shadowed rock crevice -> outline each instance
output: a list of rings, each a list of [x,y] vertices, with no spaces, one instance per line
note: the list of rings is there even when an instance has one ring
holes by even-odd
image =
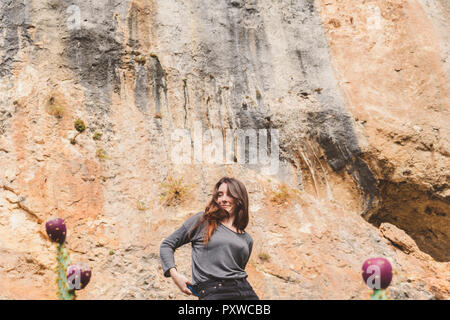
[[[167,81],[166,77],[165,72],[157,56],[151,56],[149,70],[148,69],[150,79],[150,83],[152,88],[152,93],[154,101],[155,107],[155,112],[157,113],[161,112],[161,107],[163,102],[161,100],[163,95],[166,101],[164,102],[167,103]]]
[[[231,85],[229,89],[230,106],[236,121],[236,126],[243,129],[247,128],[258,129],[265,128],[267,111],[262,98],[265,92],[270,86],[270,75],[273,71],[270,59],[271,53],[260,11],[260,5],[254,1],[236,1],[227,3],[219,2],[202,6],[197,14],[202,21],[218,21],[201,29],[202,43],[198,47],[201,53],[198,62],[201,76],[213,75],[214,78]],[[256,86],[258,90],[258,98],[254,99]],[[217,94],[221,94],[221,89],[218,85]],[[225,48],[227,53],[225,55],[221,53]]]
[[[139,26],[138,21],[139,13],[139,9],[136,5],[132,5],[127,19],[128,33],[128,41],[127,45],[132,48],[134,49],[138,49],[139,47]]]
[[[100,32],[82,28],[82,29],[73,31],[65,42],[65,53],[69,62],[69,66],[78,76],[86,90],[87,100],[93,103],[91,107],[96,111],[109,112],[111,101],[110,97],[112,90],[119,92],[120,84],[120,78],[118,73],[118,69],[121,65],[121,57],[123,50],[122,44],[118,43],[114,37],[108,33]]]
[[[352,119],[344,113],[331,109],[326,109],[316,112],[308,112],[307,116],[310,135],[316,140],[323,150],[328,163],[335,172],[338,172],[345,167],[347,172],[351,175],[362,191],[363,195],[365,208],[362,214],[363,216],[372,209],[379,195],[377,181],[369,167],[360,157],[362,153],[353,128]]]
[[[354,132],[351,117],[342,113],[336,112],[336,110],[328,109],[330,110],[322,110],[318,112],[309,112],[307,114],[310,131],[317,139],[319,144],[323,149],[330,166],[334,171],[338,171],[345,167],[345,165],[351,162],[352,158],[361,155],[361,150]]]
[[[381,200],[380,209],[370,217],[369,222],[378,227],[385,222],[392,224],[405,231],[416,243],[420,250],[430,255],[437,261],[446,262],[450,260],[450,203],[429,193],[425,190],[421,190],[418,186],[407,182],[399,183],[395,183],[384,180],[380,182],[380,192]]]
[[[0,78],[10,74],[12,69],[16,54],[17,54],[20,48],[26,44],[31,45],[32,41],[28,32],[29,22],[29,6],[22,0],[16,1],[2,1],[0,5],[0,35],[2,36],[2,40],[0,43]]]
[[[135,92],[135,102],[137,107],[140,111],[144,113],[148,112],[148,96],[149,92],[148,83],[148,75],[147,70],[145,66],[137,65],[136,76],[135,89],[134,94]]]
[[[374,207],[378,194],[376,179],[367,165],[362,159],[362,152],[354,129],[353,120],[345,105],[330,61],[329,48],[319,15],[313,1],[305,1],[298,2],[298,18],[302,20],[301,24],[296,23],[291,26],[295,32],[294,41],[291,41],[292,54],[301,83],[301,89],[299,93],[305,98],[318,103],[319,107],[306,112],[307,136],[311,137],[321,148],[329,165],[333,171],[338,172],[345,168],[362,192],[364,208],[362,214],[364,215]],[[285,16],[286,20],[294,23],[295,17]]]
[[[265,73],[270,73],[270,65],[264,62],[264,57],[270,57],[270,51],[266,36],[264,27],[258,12],[258,6],[254,3],[247,3],[245,6],[241,5],[237,6],[233,5],[227,8],[227,16],[228,20],[227,28],[230,47],[230,53],[228,62],[230,74],[234,76],[234,83],[233,92],[231,97],[232,107],[236,115],[238,128],[244,128],[262,129],[266,127],[265,110],[260,109],[260,105],[254,104],[247,101],[249,96],[253,96],[251,86],[251,82],[255,81],[257,86],[263,89],[263,91],[269,87],[265,82],[267,78]],[[255,79],[249,79],[250,76]]]

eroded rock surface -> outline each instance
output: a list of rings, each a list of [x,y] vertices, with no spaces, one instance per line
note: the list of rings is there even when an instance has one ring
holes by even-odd
[[[78,292],[78,299],[185,299],[170,280],[163,277],[158,254],[161,241],[191,215],[204,209],[215,183],[226,174],[242,180],[250,193],[251,221],[248,230],[256,242],[247,269],[257,294],[264,299],[367,299],[371,293],[360,277],[362,262],[369,257],[384,256],[391,262],[395,274],[389,291],[394,299],[449,299],[450,209],[449,58],[450,8],[447,0],[386,0],[361,2],[348,0],[254,1],[140,1],[128,0],[76,1],[5,1],[0,3],[0,297],[6,299],[56,299],[56,246],[47,239],[44,222],[52,217],[64,217],[68,227],[67,242],[73,262],[84,262],[92,268],[92,278],[85,290]],[[179,128],[195,136],[199,125],[203,132],[214,127],[237,137],[239,130],[252,129],[267,133],[269,142],[276,138],[268,130],[279,130],[279,170],[270,176],[257,164],[236,162],[238,157],[247,158],[238,151],[228,164],[210,163],[208,154],[201,162],[177,163],[171,154],[178,143],[172,136]],[[175,207],[166,207],[161,203],[162,184],[172,177],[192,186],[187,200]],[[185,245],[176,252],[177,268],[190,276],[190,247]],[[270,201],[283,183],[288,186],[285,202]],[[87,130],[75,137],[74,121],[80,117],[86,124]]]

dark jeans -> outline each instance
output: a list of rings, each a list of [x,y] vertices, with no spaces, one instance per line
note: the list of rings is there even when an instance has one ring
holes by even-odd
[[[194,290],[199,294],[199,300],[259,300],[259,299],[255,292],[245,277],[240,279],[225,279],[209,280],[198,284],[193,286]]]

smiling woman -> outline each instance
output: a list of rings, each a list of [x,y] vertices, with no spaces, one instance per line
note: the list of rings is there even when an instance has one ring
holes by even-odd
[[[249,208],[247,191],[243,183],[236,179],[223,176],[215,185],[212,198],[204,212],[200,212],[186,220],[182,226],[163,241],[160,248],[160,253],[164,275],[172,278],[181,291],[187,294],[195,294],[202,300],[219,300],[223,299],[254,300],[259,299],[247,279],[245,268],[251,254],[253,245],[253,239],[245,230],[249,221],[248,208]],[[189,242],[192,244],[192,282],[183,275],[177,272],[174,260],[174,253],[177,248]]]
[[[230,229],[237,233],[244,233],[244,230],[247,226],[249,220],[248,211],[248,195],[244,185],[239,181],[233,178],[224,177],[216,184],[213,192],[213,196],[210,202],[206,208],[205,213],[198,223],[192,228],[191,232],[195,230],[201,224],[206,221],[208,225],[206,235],[203,240],[207,245],[212,235],[220,224],[224,225]]]

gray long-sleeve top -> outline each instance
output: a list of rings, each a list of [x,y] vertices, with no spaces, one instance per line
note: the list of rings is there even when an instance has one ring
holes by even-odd
[[[251,254],[253,243],[252,237],[246,232],[242,234],[237,233],[220,223],[217,229],[211,237],[207,246],[204,245],[203,240],[205,232],[204,224],[201,225],[192,233],[190,241],[188,235],[189,231],[195,226],[203,214],[203,212],[199,212],[185,221],[181,227],[174,232],[161,243],[160,250],[160,254],[164,276],[170,277],[169,270],[175,266],[174,253],[177,248],[189,242],[192,244],[192,282],[194,285],[207,280],[214,279],[238,279],[248,277],[245,268]]]

